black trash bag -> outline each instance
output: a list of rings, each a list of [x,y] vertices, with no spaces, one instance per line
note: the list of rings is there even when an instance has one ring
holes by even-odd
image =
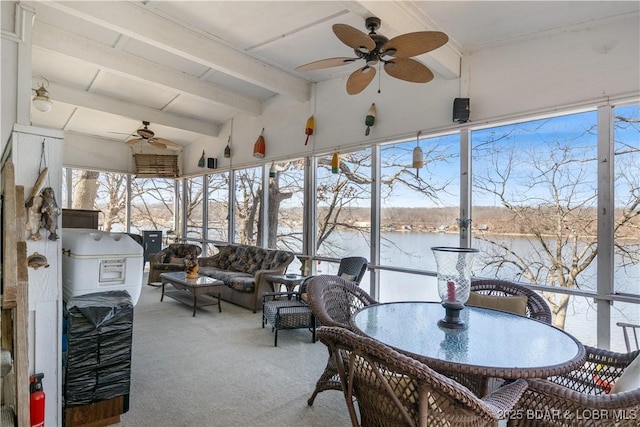
[[[65,361],[64,384],[64,400],[67,407],[89,404],[123,395],[128,395],[130,390],[130,381],[133,317],[133,305],[129,292],[122,290],[95,293],[74,297],[67,302],[67,349]]]

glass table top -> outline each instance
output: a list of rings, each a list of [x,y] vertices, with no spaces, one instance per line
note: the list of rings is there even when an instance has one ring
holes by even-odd
[[[161,273],[161,278],[175,282],[187,285],[195,286],[200,285],[210,285],[214,284],[221,283],[219,280],[206,276],[201,275],[194,279],[186,278],[185,272],[169,272],[165,273]]]
[[[398,302],[375,305],[363,308],[355,314],[352,320],[352,325],[364,334],[401,351],[436,361],[509,370],[562,366],[572,362],[580,362],[584,355],[584,347],[572,336],[557,328],[529,318],[495,310],[473,307],[466,307],[461,311],[460,316],[467,326],[463,329],[450,329],[438,326],[438,321],[444,317],[445,311],[439,302]]]

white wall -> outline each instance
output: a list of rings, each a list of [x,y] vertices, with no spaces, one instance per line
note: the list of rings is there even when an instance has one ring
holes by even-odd
[[[9,1],[0,1],[0,12],[2,28],[2,38],[0,48],[1,57],[0,72],[0,138],[0,148],[2,153],[8,141],[14,124],[17,120],[16,105],[17,105],[16,90],[17,85],[18,39],[13,18],[15,11],[15,2]]]

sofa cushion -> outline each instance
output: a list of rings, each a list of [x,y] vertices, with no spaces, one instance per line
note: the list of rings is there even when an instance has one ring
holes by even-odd
[[[267,252],[264,258],[261,269],[266,270],[271,270],[276,268],[282,264],[289,256],[289,252],[284,251],[280,250],[271,250]]]
[[[264,255],[264,251],[262,248],[254,247],[243,247],[238,250],[239,257],[231,264],[231,270],[240,271],[253,274],[260,269]]]
[[[171,258],[185,258],[189,254],[195,252],[197,256],[201,254],[202,250],[199,246],[192,244],[171,244],[161,251],[161,254],[163,254],[162,261],[164,263],[171,263]]]
[[[255,285],[254,275],[248,273],[225,270],[214,267],[201,267],[199,273],[222,281],[228,286],[242,292],[253,292]]]
[[[526,315],[526,308],[528,300],[527,296],[523,295],[519,296],[496,296],[484,295],[471,291],[468,300],[465,304],[470,306],[474,306],[500,310],[524,316]]]
[[[227,285],[233,289],[242,292],[250,293],[254,292],[255,286],[255,281],[253,276],[238,276],[231,278]]]

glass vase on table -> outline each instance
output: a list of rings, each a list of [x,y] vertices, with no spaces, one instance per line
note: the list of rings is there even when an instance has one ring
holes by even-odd
[[[464,322],[460,318],[460,312],[469,298],[471,281],[471,271],[473,259],[478,252],[477,249],[470,248],[448,247],[432,247],[437,266],[438,289],[438,293],[445,311],[445,317],[438,322],[439,326],[456,329],[460,329],[466,326]]]

